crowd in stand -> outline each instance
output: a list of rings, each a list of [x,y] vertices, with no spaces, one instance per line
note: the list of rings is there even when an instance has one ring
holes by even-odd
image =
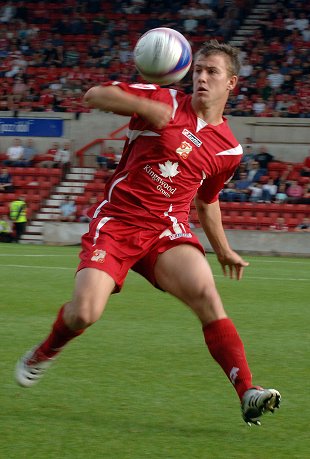
[[[245,145],[245,153],[240,165],[231,181],[225,186],[220,195],[220,200],[230,202],[254,202],[277,203],[310,204],[310,152],[302,164],[287,163],[278,161],[267,150],[265,146],[260,146],[257,152],[252,144]],[[276,169],[272,170],[272,165],[277,165]]]
[[[33,1],[0,1],[0,110],[20,111],[55,111],[80,113],[88,110],[81,102],[82,95],[90,86],[112,79],[135,81],[140,80],[132,62],[132,50],[138,37],[148,29],[160,26],[172,27],[184,33],[191,42],[195,51],[202,41],[212,38],[229,41],[248,15],[255,1],[235,0],[228,2],[221,0],[177,0],[173,2],[162,0],[156,3],[156,12],[152,3],[147,0],[134,0],[107,2],[92,0],[54,0],[53,2]],[[282,0],[273,4],[241,48],[243,62],[241,70],[240,85],[229,101],[226,112],[236,116],[260,116],[309,117],[310,85],[309,81],[310,51],[309,1],[286,1]],[[179,86],[185,91],[190,90],[191,83],[189,75]]]
[[[69,170],[72,158],[71,157],[72,155],[70,142],[65,141],[61,146],[58,142],[54,142],[44,155],[38,152],[33,139],[29,138],[23,143],[20,138],[14,138],[11,145],[7,149],[3,156],[2,165],[6,167],[10,166],[15,167],[31,167],[35,165],[40,167],[57,168],[63,169],[64,176]]]
[[[243,59],[238,87],[235,93],[235,97],[231,99],[227,112],[236,116],[280,117],[309,118],[310,114],[310,4],[306,1],[278,1],[271,5],[269,10],[259,22],[259,26],[248,38],[241,48]]]
[[[229,41],[244,22],[256,2],[252,0],[181,0],[156,2],[156,12],[150,0],[104,1],[91,0],[15,1],[0,1],[0,111],[11,111],[17,116],[19,111],[48,111],[80,113],[90,111],[82,104],[82,95],[93,85],[116,79],[131,82],[141,81],[132,61],[132,50],[140,35],[151,28],[163,26],[175,28],[184,34],[191,43],[194,51],[207,39],[215,38],[221,41]],[[228,101],[225,114],[235,116],[310,118],[310,3],[306,0],[279,0],[272,4],[253,28],[252,32],[240,48],[242,61],[239,84]],[[310,204],[310,154],[302,164],[281,163],[263,146],[258,147],[247,140],[244,146],[243,160],[232,180],[226,185],[220,195],[221,201]],[[62,168],[64,178],[72,161],[71,145],[67,142],[62,145],[54,143],[43,156],[37,149],[32,138],[23,142],[16,137],[8,148],[1,163],[0,176],[0,194],[16,192],[11,167],[31,167]],[[96,202],[93,196],[82,208],[70,199],[65,199],[60,208],[59,220],[88,222],[88,208]],[[98,169],[113,170],[118,161],[113,151],[105,151],[96,158]],[[4,215],[0,220],[0,239],[12,241],[13,220]],[[285,222],[280,216],[270,228],[274,231],[288,231]],[[189,74],[176,86],[187,92],[191,92],[191,78]],[[297,225],[296,231],[310,231],[309,218]],[[282,166],[272,170],[275,163]]]

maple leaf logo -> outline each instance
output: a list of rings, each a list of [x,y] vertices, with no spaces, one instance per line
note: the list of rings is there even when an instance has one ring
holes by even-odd
[[[169,160],[165,162],[165,164],[159,164],[160,171],[162,176],[169,179],[172,183],[172,181],[171,177],[175,177],[180,171],[177,170],[179,162],[173,163]]]

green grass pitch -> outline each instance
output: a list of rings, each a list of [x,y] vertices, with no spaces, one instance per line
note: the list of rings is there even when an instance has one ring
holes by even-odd
[[[199,323],[192,313],[178,301],[150,286],[142,277],[130,272],[122,293],[112,297],[101,320],[67,347],[41,382],[31,389],[20,388],[14,382],[13,373],[16,360],[23,353],[46,336],[61,304],[70,299],[78,257],[79,247],[54,247],[0,244],[0,314],[1,326],[0,367],[0,459],[305,459],[310,458],[309,361],[309,303],[310,259],[245,256],[250,263],[241,282],[224,278],[214,255],[208,257],[228,313],[233,319],[244,342],[255,383],[280,389],[283,399],[281,410],[263,417],[261,427],[249,427],[242,421],[237,396],[222,371],[210,356],[205,346]]]

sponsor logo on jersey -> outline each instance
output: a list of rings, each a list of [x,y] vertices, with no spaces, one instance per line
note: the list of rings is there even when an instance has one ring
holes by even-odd
[[[162,176],[169,179],[172,183],[172,178],[170,177],[174,177],[181,172],[177,170],[178,166],[178,162],[173,163],[169,160],[163,164],[159,163],[159,168]]]
[[[187,159],[189,155],[189,154],[192,150],[192,146],[186,141],[183,141],[180,146],[176,149],[176,153],[180,155],[182,159]]]
[[[230,374],[229,376],[231,381],[233,385],[235,385],[236,379],[238,375],[238,373],[240,369],[237,367],[232,367],[231,372],[230,370]]]
[[[165,164],[159,164],[159,168],[161,175],[157,174],[150,165],[145,165],[144,169],[154,182],[159,184],[155,188],[168,198],[175,193],[176,189],[167,183],[161,176],[165,177],[165,178],[169,178],[170,182],[172,182],[172,177],[176,176],[180,171],[177,171],[178,163],[173,163],[170,161],[166,161]]]
[[[183,129],[182,134],[186,136],[192,143],[198,147],[200,147],[202,145],[202,141],[199,139],[192,133],[187,129]]]
[[[172,240],[180,238],[192,238],[192,234],[190,233],[178,233],[176,234],[172,234],[168,236],[170,240]]]
[[[91,261],[94,261],[99,263],[103,263],[105,259],[106,255],[106,251],[105,250],[97,249],[95,251],[94,249],[93,255],[91,259]]]

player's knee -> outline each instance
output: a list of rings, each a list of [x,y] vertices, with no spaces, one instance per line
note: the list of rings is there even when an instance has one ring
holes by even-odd
[[[201,305],[209,308],[213,308],[217,303],[220,299],[220,297],[215,286],[215,285],[210,286],[210,285],[203,284],[200,288],[197,289],[196,294],[197,295],[196,299],[197,303],[201,304]]]
[[[223,316],[224,311],[221,299],[215,287],[203,286],[197,290],[195,298],[190,301],[189,304],[192,309],[196,314],[202,323],[207,323],[213,320],[215,320]]]
[[[101,316],[102,310],[89,302],[72,302],[68,308],[66,315],[66,321],[69,327],[73,329],[82,329],[87,328],[96,322]]]

